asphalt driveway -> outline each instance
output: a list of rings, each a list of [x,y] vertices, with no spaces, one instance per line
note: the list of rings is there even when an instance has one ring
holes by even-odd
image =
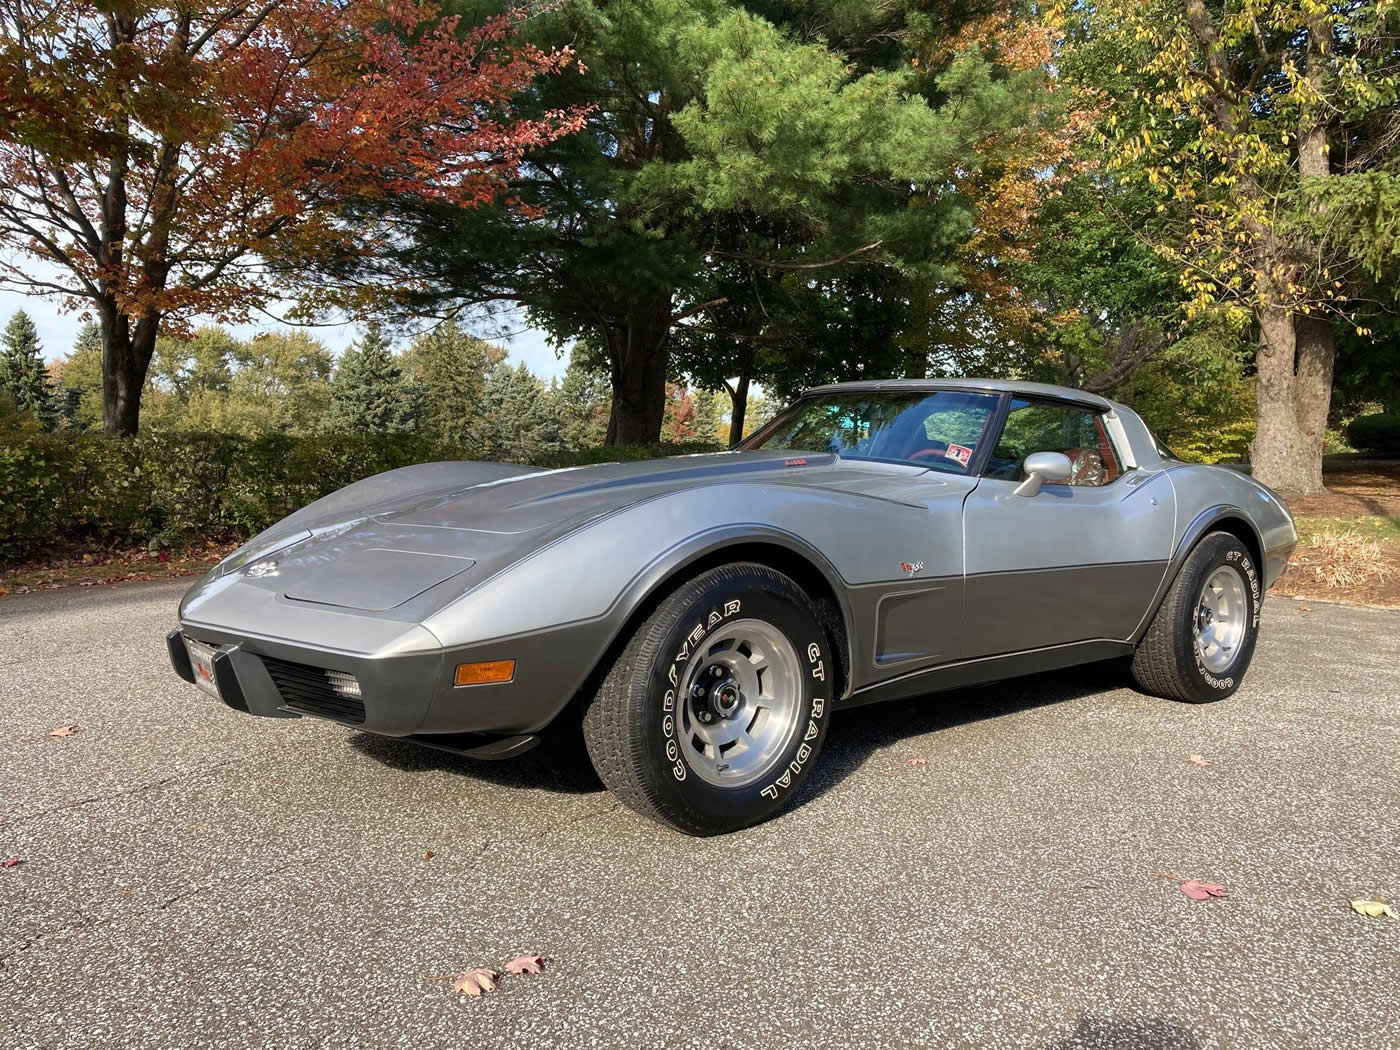
[[[0,872],[0,1045],[19,1047],[786,1047],[1264,1048],[1400,1046],[1400,922],[1355,915],[1351,898],[1400,896],[1400,614],[1271,600],[1253,670],[1237,698],[1202,708],[1157,701],[1128,690],[1110,669],[1083,670],[840,714],[800,805],[769,825],[717,840],[689,840],[619,810],[578,757],[544,750],[507,765],[477,764],[318,722],[254,720],[217,706],[168,671],[163,647],[180,584],[37,594],[0,600],[0,853],[26,862]],[[543,976],[509,978],[493,996],[462,1001],[441,977],[531,950],[554,960]],[[1229,897],[1196,904],[1170,876],[1223,882]],[[76,735],[50,739],[49,730],[72,721]]]

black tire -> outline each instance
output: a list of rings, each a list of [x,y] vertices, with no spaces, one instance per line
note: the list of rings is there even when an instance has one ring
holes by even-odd
[[[770,818],[796,794],[815,762],[825,736],[838,675],[833,645],[817,607],[792,579],[758,563],[734,563],[704,572],[665,597],[625,644],[584,712],[583,731],[589,755],[602,782],[633,810],[692,835],[713,835],[740,829]],[[705,701],[679,695],[687,674],[701,675],[712,651],[707,639],[720,646],[726,634],[742,630],[745,623],[759,623],[775,642],[785,639],[791,651],[779,646],[789,700],[770,745],[771,756],[756,751],[748,781],[734,786],[713,783],[705,778],[723,778],[718,757],[703,772],[696,772],[706,753],[695,754],[697,718],[709,718],[718,733],[721,722]],[[730,719],[736,727],[745,719],[742,705]],[[744,696],[740,705],[756,703]]]
[[[1185,560],[1133,656],[1131,671],[1138,686],[1145,692],[1165,698],[1192,703],[1209,703],[1229,697],[1238,689],[1250,663],[1257,639],[1262,588],[1259,570],[1248,548],[1233,534],[1213,531],[1202,539]],[[1209,668],[1196,638],[1204,585],[1222,569],[1232,570],[1240,582],[1243,596],[1243,632],[1239,642],[1229,650],[1229,666]]]

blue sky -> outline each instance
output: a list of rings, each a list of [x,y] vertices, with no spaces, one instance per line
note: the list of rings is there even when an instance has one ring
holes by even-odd
[[[0,328],[18,309],[27,312],[36,325],[47,359],[65,356],[71,350],[82,323],[81,311],[63,312],[58,300],[0,289]],[[477,333],[505,347],[512,361],[522,362],[544,380],[562,376],[568,358],[559,359],[542,332],[528,327],[519,313],[498,319],[490,325],[482,325]],[[350,324],[314,328],[312,333],[338,354],[358,335],[358,329]],[[244,339],[261,331],[275,330],[280,326],[273,321],[262,324],[234,325],[229,329]],[[503,327],[510,333],[504,337],[499,334]]]

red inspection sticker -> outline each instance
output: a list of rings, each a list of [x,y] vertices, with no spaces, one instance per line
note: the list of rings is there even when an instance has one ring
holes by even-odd
[[[944,454],[946,458],[952,459],[964,467],[968,465],[972,453],[972,449],[955,444],[950,444]]]

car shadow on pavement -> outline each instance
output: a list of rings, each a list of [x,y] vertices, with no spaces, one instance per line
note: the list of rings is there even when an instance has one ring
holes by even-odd
[[[1084,1016],[1071,1032],[1046,1044],[1043,1050],[1200,1050],[1203,1044],[1191,1030],[1173,1022],[1159,1018],[1107,1018]]]
[[[965,724],[1077,699],[1127,686],[1129,681],[1124,661],[1117,659],[1026,677],[1013,679],[837,711],[818,762],[794,807],[799,807],[825,793],[860,768],[872,754],[907,739]]]
[[[795,804],[795,809],[839,784],[873,753],[907,738],[1123,687],[1127,680],[1121,661],[1111,661],[1020,679],[926,695],[907,700],[870,705],[837,713],[816,767]],[[445,771],[511,788],[539,789],[572,794],[596,793],[604,790],[587,756],[578,724],[552,727],[538,748],[506,761],[481,761],[430,748],[408,741],[362,733],[350,738],[351,746],[377,761],[406,772]]]
[[[599,793],[605,789],[593,769],[584,748],[581,732],[576,726],[549,732],[539,746],[517,757],[501,761],[473,759],[396,738],[360,733],[350,738],[351,745],[364,754],[396,769],[408,772],[441,770],[511,788],[540,789],[569,794]]]

